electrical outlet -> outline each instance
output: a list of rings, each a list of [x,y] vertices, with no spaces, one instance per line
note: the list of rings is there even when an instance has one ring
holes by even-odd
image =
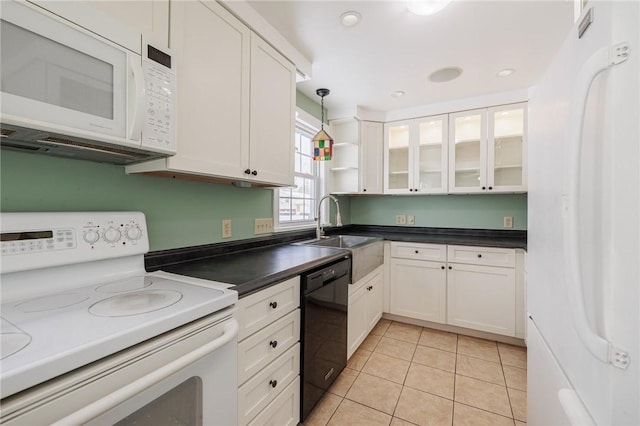
[[[222,238],[230,238],[232,235],[232,221],[229,219],[225,219],[223,220],[222,221]]]
[[[511,216],[504,216],[503,221],[503,227],[506,228],[513,228],[513,217]]]
[[[407,218],[407,224],[410,225],[415,225],[415,216],[413,215],[408,215]]]
[[[397,225],[402,225],[406,224],[406,215],[396,215],[395,221]]]
[[[254,221],[254,234],[262,234],[269,233],[273,232],[273,218],[256,218]]]

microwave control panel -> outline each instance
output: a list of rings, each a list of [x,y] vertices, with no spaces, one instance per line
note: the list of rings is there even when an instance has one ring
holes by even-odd
[[[146,118],[142,133],[142,145],[175,153],[176,149],[175,132],[175,122],[176,82],[175,66],[170,55],[147,44],[142,61],[142,67],[145,78],[146,100]]]

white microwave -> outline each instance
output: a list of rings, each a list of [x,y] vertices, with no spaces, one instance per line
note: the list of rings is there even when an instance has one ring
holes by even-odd
[[[1,95],[0,110],[1,144],[3,148],[122,164],[127,164],[175,154],[175,107],[176,85],[175,60],[167,50],[145,43],[143,34],[132,33],[136,49],[130,49],[113,41],[104,34],[99,35],[37,5],[23,1],[2,1],[0,31],[1,54],[0,63]]]

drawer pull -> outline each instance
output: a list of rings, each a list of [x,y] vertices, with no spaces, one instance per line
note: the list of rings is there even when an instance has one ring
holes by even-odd
[[[276,301],[272,301],[274,302],[270,302],[269,306],[274,309],[276,309],[278,305]]]
[[[444,270],[445,268],[445,266],[441,266],[441,269]]]
[[[451,270],[452,268],[452,266],[448,266],[448,269]]]
[[[276,348],[278,343],[277,340],[273,340],[269,342],[269,344],[272,348]]]
[[[482,254],[477,254],[477,257],[480,258],[482,257]]]
[[[276,381],[278,380],[270,380],[269,384],[272,388],[276,388],[278,382]]]
[[[419,250],[415,250],[415,254],[419,254]]]

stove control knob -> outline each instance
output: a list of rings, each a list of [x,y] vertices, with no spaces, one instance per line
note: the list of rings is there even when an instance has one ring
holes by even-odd
[[[98,241],[100,237],[97,231],[93,230],[89,230],[84,233],[83,237],[86,242],[90,244],[94,244]]]
[[[137,240],[141,238],[142,236],[142,230],[137,226],[132,226],[134,227],[129,227],[126,231],[126,237],[130,240]]]
[[[103,237],[105,241],[109,243],[114,243],[121,239],[121,234],[119,230],[113,227],[108,227],[104,232]]]

